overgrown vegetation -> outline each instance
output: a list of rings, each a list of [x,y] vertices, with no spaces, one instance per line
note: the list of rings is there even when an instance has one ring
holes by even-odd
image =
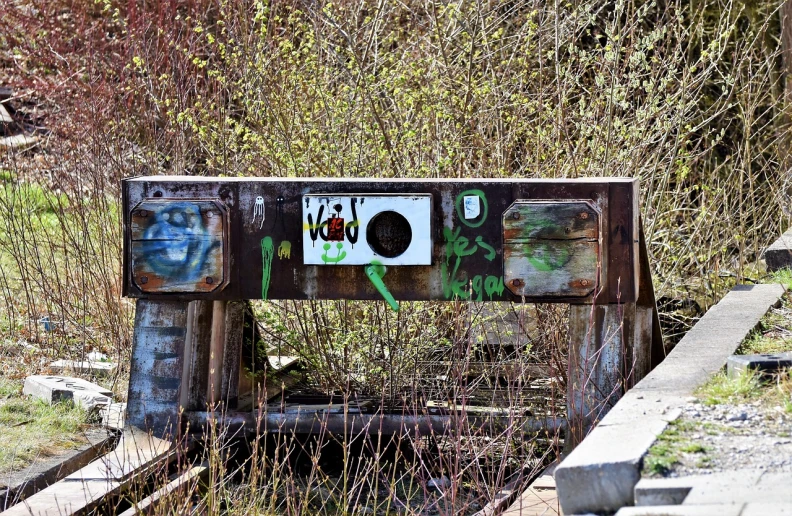
[[[759,252],[789,224],[789,110],[780,44],[780,0],[696,2],[689,0],[630,2],[520,0],[511,2],[326,2],[230,0],[159,2],[15,0],[6,4],[0,22],[0,83],[14,87],[15,124],[29,132],[49,133],[44,143],[28,152],[0,156],[0,326],[2,375],[15,378],[41,369],[52,358],[82,358],[88,351],[102,351],[127,366],[133,305],[120,297],[121,222],[118,211],[118,179],[134,175],[157,174],[341,177],[548,177],[633,176],[641,178],[644,227],[667,337],[672,341],[735,282],[756,281],[763,275]],[[493,355],[499,363],[511,361],[510,389],[526,385],[529,365],[543,362],[554,380],[549,412],[563,406],[566,343],[564,311],[556,307],[482,306],[475,303],[404,303],[396,316],[383,305],[348,302],[258,303],[255,308],[264,325],[265,346],[300,356],[315,372],[313,388],[381,393],[390,400],[398,400],[405,385],[414,392],[436,388],[419,382],[428,374],[466,380],[472,354],[507,343],[522,353]],[[491,491],[506,483],[505,469],[488,480],[473,466],[456,470],[453,485],[478,484]],[[39,321],[46,316],[55,324],[46,332]],[[495,440],[488,449],[512,444]]]
[[[21,387],[19,383],[0,378],[0,475],[27,465],[34,459],[45,456],[86,443],[80,432],[88,422],[87,412],[69,401],[50,405],[40,400],[34,400],[21,396]]]

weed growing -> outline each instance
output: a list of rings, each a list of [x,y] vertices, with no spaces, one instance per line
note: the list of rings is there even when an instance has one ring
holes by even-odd
[[[71,402],[63,402],[51,405],[39,400],[33,400],[21,396],[19,383],[4,381],[0,385],[0,474],[25,466],[38,457],[51,455],[60,451],[78,446],[85,443],[80,431],[88,424],[88,415],[85,410]]]

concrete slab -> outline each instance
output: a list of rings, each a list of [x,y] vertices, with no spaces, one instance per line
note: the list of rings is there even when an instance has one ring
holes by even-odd
[[[691,506],[681,505],[673,505],[646,507],[626,507],[616,512],[616,516],[721,516],[741,516],[742,505],[714,504],[712,505]]]
[[[635,506],[681,505],[694,490],[705,491],[718,489],[724,486],[740,485],[745,486],[755,486],[764,472],[760,470],[738,470],[704,475],[700,475],[672,478],[641,479],[635,487]],[[727,502],[722,499],[718,503]]]
[[[776,503],[756,502],[754,503],[746,503],[740,515],[741,516],[767,516],[771,515],[776,516],[792,515],[792,505],[784,503]]]
[[[126,407],[126,403],[113,403],[101,408],[102,426],[116,430],[123,430]]]
[[[67,400],[71,400],[89,409],[110,404],[112,400],[112,392],[100,386],[79,378],[49,375],[36,375],[26,378],[22,394],[29,395],[53,403]]]
[[[118,368],[117,364],[111,362],[89,361],[58,360],[50,364],[50,370],[54,373],[75,372],[73,373],[92,374],[98,376],[108,376],[114,374]]]
[[[643,457],[667,424],[678,416],[687,396],[708,380],[712,374],[720,369],[770,308],[779,304],[784,291],[781,285],[736,286],[691,329],[664,361],[624,396],[589,435],[557,468],[555,475],[561,505],[565,514],[613,512],[634,504],[634,489],[639,480]]]
[[[784,268],[792,268],[792,228],[791,228],[765,250],[764,257],[768,271],[775,271]]]

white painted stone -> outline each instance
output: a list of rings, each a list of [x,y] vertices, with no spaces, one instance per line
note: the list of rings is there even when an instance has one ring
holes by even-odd
[[[23,394],[44,400],[50,403],[55,403],[60,401],[71,400],[89,410],[112,402],[112,392],[93,383],[77,378],[62,376],[53,376],[35,375],[27,378],[23,390]]]
[[[114,374],[117,369],[117,364],[110,362],[81,361],[63,360],[59,360],[50,364],[50,368],[53,373],[71,372],[80,373],[93,374],[99,376],[108,376]]]

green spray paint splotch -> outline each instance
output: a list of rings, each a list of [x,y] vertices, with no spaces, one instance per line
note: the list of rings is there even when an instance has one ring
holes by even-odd
[[[399,305],[384,283],[382,279],[386,273],[386,268],[378,260],[373,260],[371,264],[366,266],[364,270],[367,276],[378,291],[394,311],[399,312]]]
[[[271,274],[271,268],[274,255],[274,245],[271,237],[267,236],[261,240],[262,262],[262,299],[266,300],[268,297],[268,291],[270,286]]]

